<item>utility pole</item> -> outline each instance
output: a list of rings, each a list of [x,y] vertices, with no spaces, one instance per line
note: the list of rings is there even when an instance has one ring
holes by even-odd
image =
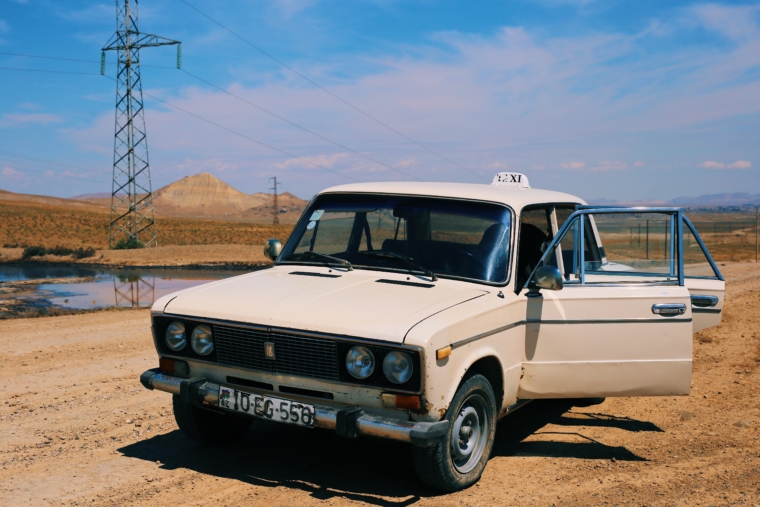
[[[273,193],[273,225],[279,224],[278,194],[278,184],[281,188],[281,183],[277,183],[277,178],[276,176],[269,179],[269,181],[273,181],[273,185],[270,189]]]
[[[116,0],[117,28],[115,33],[102,49],[101,60],[101,74],[105,73],[105,51],[116,51],[118,58],[116,82],[116,109],[110,230],[109,245],[113,247],[118,241],[123,240],[150,247],[158,246],[157,234],[155,225],[146,128],[145,124],[139,52],[140,48],[170,45],[177,45],[177,67],[180,68],[181,49],[180,42],[150,34],[140,33],[138,29],[138,0]]]
[[[760,252],[760,243],[758,243],[758,238],[760,238],[760,207],[755,206],[755,262],[757,262],[758,252]]]

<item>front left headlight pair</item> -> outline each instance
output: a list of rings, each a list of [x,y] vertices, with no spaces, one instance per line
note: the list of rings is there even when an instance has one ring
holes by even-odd
[[[406,352],[394,350],[386,354],[383,360],[383,372],[388,380],[396,384],[402,384],[407,382],[412,376],[414,368],[412,358]],[[347,353],[345,362],[347,371],[354,377],[358,379],[366,379],[374,372],[375,364],[375,360],[374,356],[369,348],[362,346],[354,346]]]
[[[214,347],[213,333],[210,326],[204,324],[196,325],[191,334],[190,339],[192,349],[198,354],[202,356],[208,355],[213,351]],[[182,350],[186,346],[187,342],[185,326],[182,322],[174,321],[168,325],[165,334],[166,345],[172,350],[177,352]]]

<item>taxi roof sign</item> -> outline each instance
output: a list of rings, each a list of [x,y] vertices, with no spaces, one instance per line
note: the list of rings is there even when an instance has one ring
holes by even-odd
[[[530,188],[529,181],[526,175],[520,173],[506,172],[500,172],[495,175],[491,184],[495,186],[500,186],[516,188]]]

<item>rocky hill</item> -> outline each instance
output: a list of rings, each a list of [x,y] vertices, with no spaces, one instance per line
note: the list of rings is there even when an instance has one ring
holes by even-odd
[[[156,190],[153,195],[156,216],[196,218],[211,218],[259,222],[271,222],[273,211],[273,195],[265,193],[246,194],[238,190],[209,173],[202,173],[197,175],[189,176]],[[278,195],[278,208],[280,220],[285,223],[292,223],[298,218],[308,202],[286,192]],[[102,206],[110,207],[110,194],[90,194],[75,197]]]
[[[273,196],[265,193],[245,194],[208,173],[201,174],[186,177],[154,192],[154,204],[156,215],[181,217],[243,219],[264,219],[271,216],[273,211]],[[278,210],[282,219],[289,220],[296,220],[308,203],[287,192],[278,196]]]

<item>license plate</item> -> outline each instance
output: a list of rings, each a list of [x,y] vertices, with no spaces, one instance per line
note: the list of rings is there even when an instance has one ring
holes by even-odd
[[[219,396],[219,406],[233,411],[240,412],[266,419],[313,428],[315,420],[315,406],[308,404],[246,392],[220,385]]]

